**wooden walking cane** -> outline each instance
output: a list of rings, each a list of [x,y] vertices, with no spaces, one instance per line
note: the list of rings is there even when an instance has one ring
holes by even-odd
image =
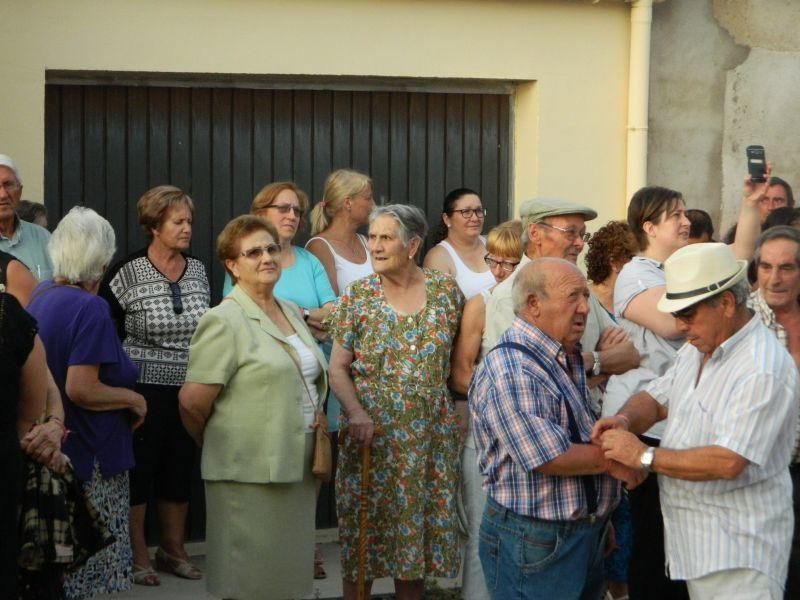
[[[365,600],[365,588],[367,537],[367,524],[368,498],[370,479],[371,446],[365,445],[361,447],[361,484],[360,489],[358,523],[359,528],[358,547],[358,565],[356,595],[356,600]]]
[[[356,587],[356,600],[365,600],[366,594],[365,586],[366,578],[367,525],[370,479],[371,453],[371,446],[363,445],[361,449],[361,479],[359,499],[358,525],[359,529],[357,554],[358,564]],[[381,427],[375,426],[373,438],[382,433]]]

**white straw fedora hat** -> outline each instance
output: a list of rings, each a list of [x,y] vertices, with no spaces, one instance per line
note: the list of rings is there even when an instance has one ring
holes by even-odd
[[[700,243],[686,246],[673,253],[663,264],[666,278],[666,291],[657,304],[658,311],[668,313],[677,312],[731,287],[746,275],[748,261],[736,259],[728,246],[722,243]]]

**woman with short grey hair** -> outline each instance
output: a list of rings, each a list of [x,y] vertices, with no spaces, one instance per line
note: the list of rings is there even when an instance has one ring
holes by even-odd
[[[369,547],[366,558],[367,597],[374,578],[393,577],[398,598],[421,598],[425,576],[454,577],[460,567],[455,499],[458,476],[459,437],[454,410],[447,391],[451,349],[465,299],[452,276],[417,266],[416,259],[428,229],[425,216],[417,207],[390,204],[374,210],[370,217],[368,247],[375,273],[352,283],[340,298],[327,322],[334,341],[329,370],[330,383],[340,401],[348,428],[339,457],[336,486],[345,598],[356,597],[359,501],[361,478],[361,446],[371,445],[370,480],[378,483],[371,488],[367,515]]]
[[[67,575],[64,582],[64,591],[67,598],[80,598],[130,589],[132,577],[132,557],[129,537],[128,472],[134,465],[131,431],[143,422],[146,412],[145,399],[133,390],[138,370],[122,349],[106,301],[96,295],[100,281],[115,251],[115,236],[110,224],[93,210],[75,206],[61,221],[51,237],[48,247],[53,263],[54,279],[41,282],[32,293],[28,311],[38,322],[40,336],[46,351],[48,365],[62,396],[66,427],[70,432],[62,445],[62,452],[68,456],[88,498],[92,500],[116,541],[89,559],[83,567]]]

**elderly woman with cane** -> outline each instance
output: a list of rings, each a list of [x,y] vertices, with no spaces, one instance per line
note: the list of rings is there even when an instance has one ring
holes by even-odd
[[[370,218],[368,246],[375,273],[351,284],[337,303],[328,321],[334,344],[329,373],[334,391],[340,399],[349,429],[340,454],[336,485],[345,598],[356,598],[359,575],[364,577],[363,593],[368,594],[375,577],[393,577],[398,599],[413,599],[422,597],[425,576],[453,577],[457,572],[459,563],[455,501],[458,472],[459,436],[454,412],[447,390],[450,355],[464,300],[453,277],[418,267],[415,260],[427,230],[426,218],[418,208],[404,205],[389,205],[375,209]],[[362,565],[362,573],[358,574],[359,499],[366,514],[361,538],[370,541]],[[363,447],[370,447],[371,459],[366,475],[371,483],[364,498],[361,492]]]

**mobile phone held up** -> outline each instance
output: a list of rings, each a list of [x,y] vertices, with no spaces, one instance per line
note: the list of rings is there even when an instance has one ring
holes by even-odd
[[[757,183],[761,183],[765,181],[766,165],[765,151],[763,146],[757,145],[751,145],[746,148],[746,152],[748,167],[748,171],[752,182]]]

